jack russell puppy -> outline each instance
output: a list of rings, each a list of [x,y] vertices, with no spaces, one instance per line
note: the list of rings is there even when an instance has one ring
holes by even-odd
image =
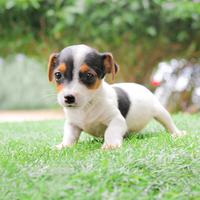
[[[172,136],[181,136],[185,132],[178,129],[173,122],[167,110],[163,107],[152,93],[146,88],[141,85],[133,83],[120,83],[111,85],[105,82],[104,78],[106,74],[111,74],[113,79],[118,70],[118,66],[115,62],[111,53],[101,53],[91,47],[84,45],[74,45],[64,48],[61,52],[51,54],[49,59],[48,68],[48,77],[50,82],[54,82],[58,93],[57,98],[59,103],[64,109],[66,119],[64,127],[64,134],[62,142],[56,146],[59,149],[71,146],[77,142],[82,131],[84,131],[94,136],[100,137],[104,137],[103,149],[113,149],[121,146],[124,136],[131,132],[137,132],[144,128],[150,120],[154,118],[162,124],[170,132]]]

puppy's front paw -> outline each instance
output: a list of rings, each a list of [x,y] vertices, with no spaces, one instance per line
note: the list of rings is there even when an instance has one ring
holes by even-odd
[[[55,145],[55,147],[57,150],[61,150],[68,147],[71,147],[73,145],[69,145],[65,144],[63,142],[57,145]]]
[[[110,143],[104,143],[101,148],[104,150],[110,150],[120,148],[122,145],[122,143],[108,144]]]
[[[178,130],[177,132],[173,133],[172,132],[172,137],[175,138],[183,136],[187,134],[186,131],[182,130]]]
[[[54,146],[55,149],[60,150],[64,149],[66,147],[62,144],[64,143],[61,143]]]

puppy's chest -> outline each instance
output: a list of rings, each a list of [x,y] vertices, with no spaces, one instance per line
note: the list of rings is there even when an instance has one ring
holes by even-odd
[[[85,132],[91,135],[98,137],[102,137],[104,136],[105,128],[106,130],[106,125],[104,125],[100,120],[92,121],[94,120],[89,121],[88,119],[85,119],[79,123],[78,126]]]
[[[106,126],[103,119],[99,113],[93,113],[92,115],[86,112],[80,112],[79,110],[79,113],[74,113],[76,112],[70,113],[68,113],[68,121],[69,121],[80,128],[85,132],[91,135],[98,137],[103,137],[106,127]]]
[[[104,135],[104,131],[105,133],[106,126],[101,123],[98,123],[94,124],[87,124],[85,125],[83,130],[85,130],[83,131],[91,135],[98,137],[103,137]]]

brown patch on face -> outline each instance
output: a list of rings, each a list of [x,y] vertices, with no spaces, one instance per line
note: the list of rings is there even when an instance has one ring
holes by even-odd
[[[59,92],[64,88],[64,84],[58,84],[57,82],[56,87],[57,92]]]
[[[56,72],[59,72],[63,74],[66,72],[67,68],[66,64],[65,63],[61,63],[61,65],[60,63],[56,69]],[[59,92],[64,89],[64,84],[62,80],[62,82],[58,81],[56,83],[56,88],[57,92]]]
[[[82,66],[81,64],[80,71],[80,72],[84,73],[89,71],[89,66],[87,64],[83,64]]]
[[[88,66],[87,64],[83,64],[82,66],[81,64],[80,70],[81,78],[80,78],[82,82],[88,89],[92,89],[93,90],[98,89],[101,83],[101,79],[97,76],[97,72],[93,69]],[[87,78],[88,74],[94,76],[91,79]]]
[[[93,84],[88,86],[88,88],[93,90],[98,89],[101,83],[101,78],[100,80],[97,76],[97,73],[92,69],[88,69],[90,70],[86,71],[92,74],[96,77],[97,77],[94,83]]]
[[[88,88],[93,90],[98,89],[101,83],[101,81],[98,77],[95,82],[93,82],[95,83],[89,86],[88,87]]]
[[[62,63],[58,66],[57,70],[58,68],[58,72],[59,71],[63,73],[66,71],[67,67],[64,63]]]

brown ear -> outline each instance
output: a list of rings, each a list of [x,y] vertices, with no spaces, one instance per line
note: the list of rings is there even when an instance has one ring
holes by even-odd
[[[58,53],[52,53],[49,58],[48,67],[48,80],[51,82],[53,79],[53,70],[55,69],[57,57],[58,55]]]
[[[114,61],[113,57],[111,53],[104,53],[103,55],[103,59],[106,74],[107,73],[111,73],[112,75],[112,80],[114,80],[114,77],[117,72],[118,72],[119,68],[118,66]]]

